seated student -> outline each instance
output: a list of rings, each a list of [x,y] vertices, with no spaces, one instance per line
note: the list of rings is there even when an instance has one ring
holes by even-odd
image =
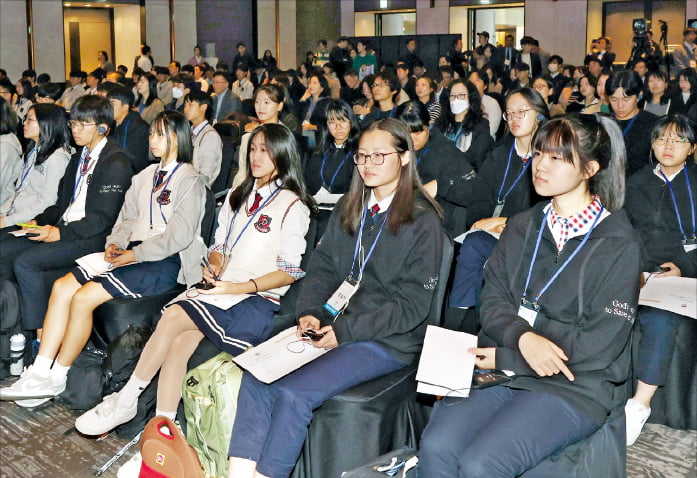
[[[191,165],[192,151],[189,124],[181,114],[174,112],[163,112],[153,121],[150,147],[154,157],[159,158],[159,164],[153,164],[134,177],[114,227],[106,240],[104,260],[110,264],[109,270],[95,276],[79,265],[54,283],[44,321],[41,343],[34,363],[21,374],[20,379],[9,387],[0,388],[0,400],[14,400],[21,406],[36,406],[61,393],[65,388],[68,370],[89,339],[92,328],[92,313],[96,307],[116,297],[144,297],[166,293],[180,281],[190,286],[201,280],[200,258],[205,252],[205,246],[200,237],[200,225],[204,213],[206,192],[202,178]]]
[[[570,113],[591,114],[600,112],[601,103],[597,89],[598,81],[593,75],[584,75],[578,79],[578,87],[580,95],[579,102],[569,103],[569,104],[565,112]]]
[[[589,436],[603,425],[624,389],[630,357],[630,337],[638,301],[640,261],[640,248],[636,234],[621,208],[624,198],[624,149],[620,130],[609,117],[581,115],[556,118],[541,126],[533,144],[532,174],[536,193],[553,199],[511,218],[485,270],[486,281],[481,299],[479,347],[470,349],[478,368],[509,370],[515,374],[509,383],[470,391],[468,399],[445,399],[437,402],[423,435],[419,455],[420,473],[430,478],[477,477],[516,477],[562,449]]]
[[[248,373],[243,374],[236,417],[230,445],[230,478],[269,476],[276,478],[289,476],[301,450],[314,409],[330,398],[353,386],[402,368],[411,363],[421,349],[429,310],[442,261],[442,244],[446,237],[440,221],[440,208],[423,190],[417,175],[412,143],[407,128],[396,119],[382,119],[371,124],[362,132],[354,159],[359,174],[354,174],[350,190],[334,212],[322,241],[313,253],[297,304],[298,338],[311,328],[324,336],[317,341],[303,341],[302,346],[332,349],[328,353],[269,385],[261,383]],[[357,290],[348,303],[339,304],[332,301],[339,313],[328,312],[332,307],[327,303],[339,287],[344,287],[351,278],[358,280]],[[360,242],[366,252],[365,260],[358,264],[354,254]]]
[[[432,181],[449,182],[451,178],[459,178],[459,180],[468,182],[476,177],[476,173],[468,160],[468,155],[458,150],[453,142],[444,137],[442,133],[436,128],[430,129],[430,118],[428,110],[423,103],[416,101],[411,101],[398,106],[396,118],[403,122],[408,128],[413,142],[417,171],[422,182],[427,183]],[[444,227],[454,237],[466,231],[466,209],[456,205],[437,195],[435,198],[444,210]]]
[[[184,115],[191,124],[191,133],[193,145],[193,165],[204,178],[206,185],[210,187],[217,177],[221,169],[223,144],[220,136],[209,122],[213,115],[211,96],[204,92],[196,91],[190,93],[185,97],[184,106]]]
[[[651,140],[651,132],[658,118],[654,115],[639,108],[639,96],[642,92],[642,84],[638,73],[631,70],[626,70],[615,74],[606,81],[606,91],[615,120],[622,130],[626,149],[626,173],[628,177],[640,170],[650,162]]]
[[[35,94],[35,99],[36,103],[54,104],[60,99],[61,95],[61,86],[56,83],[42,83],[37,86]]]
[[[448,139],[452,141],[460,151],[468,153],[468,157],[475,170],[479,170],[483,162],[493,146],[493,139],[490,134],[489,121],[483,116],[481,99],[475,84],[459,78],[451,86],[449,94],[450,104],[449,110],[442,113],[437,124],[438,127]]]
[[[157,82],[157,94],[158,98],[162,101],[163,105],[168,105],[173,101],[173,97],[172,92],[173,85],[170,79],[169,71],[167,67],[155,67],[156,76]]]
[[[16,85],[16,97],[14,105],[16,115],[21,122],[25,120],[26,113],[33,103],[35,99],[35,88],[28,79],[20,79]]]
[[[154,121],[155,117],[164,110],[164,106],[162,102],[157,96],[157,82],[156,77],[152,74],[148,72],[142,74],[136,84],[137,93],[136,97],[136,101],[133,109],[138,112],[144,121],[150,125]]]
[[[25,139],[29,141],[27,151],[23,159],[16,158],[19,169],[11,177],[11,193],[0,205],[0,228],[28,221],[45,209],[56,202],[60,182],[73,151],[70,145],[71,139],[65,111],[57,105],[37,104],[30,108],[25,119],[23,130]],[[0,149],[1,156],[5,156],[14,149],[3,137]],[[5,108],[4,100],[0,100],[0,112]],[[22,150],[16,150],[19,155]]]
[[[119,87],[109,92],[107,98],[113,107],[115,126],[110,132],[110,136],[124,151],[128,157],[136,174],[146,168],[150,162],[149,147],[149,141],[150,127],[141,117],[138,113],[132,110],[135,100],[132,91],[118,84]]]
[[[85,82],[87,74],[83,71],[78,70],[70,71],[70,76],[69,80],[71,86],[65,90],[58,103],[64,107],[69,112],[74,102],[80,97],[86,95],[86,86]]]
[[[375,109],[366,114],[361,122],[361,126],[365,127],[375,120],[386,118],[394,118],[397,106],[396,99],[401,90],[397,76],[390,70],[387,69],[376,74],[371,85],[370,84],[374,104],[377,105],[377,109]]]
[[[327,103],[326,112],[326,127],[320,128],[320,138],[317,146],[307,160],[304,169],[304,178],[309,194],[313,195],[319,206],[319,211],[316,217],[317,226],[316,239],[320,239],[324,233],[333,209],[341,196],[349,191],[354,170],[352,158],[356,151],[358,135],[360,130],[357,120],[348,103],[342,100],[331,100]]]
[[[651,139],[654,156],[658,162],[657,166],[647,165],[628,180],[625,209],[642,242],[645,259],[642,270],[653,273],[648,280],[653,281],[672,276],[697,278],[697,232],[695,228],[695,199],[697,195],[697,165],[691,159],[697,147],[697,130],[694,124],[682,115],[670,115],[660,119],[654,128]],[[627,423],[627,446],[635,442],[651,412],[650,403],[658,387],[665,385],[674,348],[676,334],[681,320],[692,320],[668,311],[647,306],[640,306],[638,315],[642,333],[635,372],[638,382],[633,398],[629,399],[625,408]]]
[[[248,77],[250,68],[248,63],[238,63],[235,69],[236,80],[232,83],[232,92],[239,97],[241,101],[252,98],[254,91],[254,85]]]
[[[528,87],[508,94],[504,118],[510,132],[492,151],[482,165],[475,180],[457,176],[444,180],[432,181],[425,186],[430,193],[467,208],[467,225],[473,230],[464,241],[457,258],[453,282],[458,286],[450,297],[451,307],[468,307],[476,305],[482,283],[483,266],[496,245],[498,236],[503,230],[509,217],[528,209],[540,200],[533,188],[529,168],[531,164],[532,151],[531,147],[532,139],[540,124],[550,118],[546,104],[539,94]]]
[[[105,81],[100,83],[97,89],[95,94],[103,98],[107,99],[109,93],[116,90],[122,85],[117,84],[119,83]]]
[[[145,346],[133,374],[122,390],[105,398],[103,402],[76,419],[76,429],[86,435],[99,435],[133,418],[136,414],[139,395],[159,370],[157,413],[174,419],[181,396],[182,385],[188,359],[205,335],[220,348],[235,355],[267,339],[272,329],[272,319],[281,298],[293,282],[305,275],[299,266],[305,249],[305,237],[309,224],[309,208],[313,201],[305,192],[301,177],[300,163],[293,135],[284,125],[260,125],[251,135],[247,178],[241,186],[230,191],[220,212],[214,245],[209,255],[211,270],[204,269],[204,278],[213,288],[188,290],[182,298],[167,305],[155,331]]]
[[[22,146],[16,134],[18,126],[18,120],[12,108],[11,104],[4,99],[4,97],[0,97],[0,204],[3,204],[12,198],[16,185],[15,180],[23,169],[22,152]],[[4,227],[2,224],[2,208],[0,208],[0,227]]]
[[[563,115],[566,113],[563,107],[557,103],[552,103],[552,99],[556,97],[554,89],[554,85],[550,79],[544,76],[540,76],[535,79],[532,84],[532,88],[540,94],[540,95],[545,101],[550,113],[550,117],[554,117]]]
[[[107,73],[99,67],[88,74],[86,80],[87,90],[86,94],[91,95],[96,94],[97,88],[104,79]]]
[[[74,265],[75,259],[102,249],[106,236],[115,222],[126,192],[131,183],[132,170],[127,157],[121,148],[106,136],[113,120],[113,109],[108,101],[93,95],[86,95],[76,101],[71,112],[71,126],[73,138],[80,150],[72,156],[59,187],[57,201],[32,219],[28,224],[41,226],[34,229],[23,228],[33,235],[29,237],[15,237],[7,233],[17,228],[13,226],[0,230],[0,276],[17,282],[21,296],[23,328],[27,330],[41,329],[50,291],[50,284]]]
[[[257,117],[255,122],[253,119],[245,126],[245,132],[240,141],[238,170],[233,180],[232,188],[235,188],[244,182],[247,176],[247,166],[246,162],[248,154],[247,151],[252,132],[261,124],[275,124],[280,123],[280,114],[286,109],[285,104],[285,95],[283,89],[276,85],[268,84],[257,88],[254,94],[254,106]]]
[[[177,111],[183,113],[184,103],[184,98],[192,91],[200,91],[199,83],[194,80],[192,76],[186,73],[180,73],[172,78],[173,86],[173,100],[171,104],[167,106],[167,109]]]

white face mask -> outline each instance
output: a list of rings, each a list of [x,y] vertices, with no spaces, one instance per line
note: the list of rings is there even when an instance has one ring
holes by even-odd
[[[469,101],[466,99],[462,100],[455,100],[450,102],[450,104],[451,112],[456,115],[464,112],[468,110],[469,106]]]
[[[173,87],[172,92],[173,97],[174,99],[178,99],[182,97],[183,95],[183,90],[177,87]]]
[[[555,62],[555,64],[548,64],[548,69],[550,73],[556,73],[558,70],[558,66]]]

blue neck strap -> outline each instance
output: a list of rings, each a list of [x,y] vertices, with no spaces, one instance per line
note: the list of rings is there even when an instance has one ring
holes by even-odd
[[[368,253],[359,265],[359,269],[357,279],[354,274],[356,263],[361,247],[362,235],[368,210],[367,207],[362,214],[360,226],[357,236],[351,270],[351,277],[359,281],[362,279],[363,272],[377,244],[387,220],[389,215],[390,209],[388,209],[385,213],[383,221],[377,235],[370,248]]]
[[[515,149],[515,139],[509,152],[505,173],[497,195],[497,204],[503,204],[508,196],[518,183],[526,172],[532,162],[530,158],[525,164],[513,183],[507,191],[502,196],[503,190],[505,186],[511,163],[512,156]]]
[[[332,176],[331,181],[326,189],[331,192],[338,174],[351,154],[351,151],[348,151],[347,153]],[[324,172],[327,160],[328,160],[328,155],[324,155],[320,171],[320,176],[324,187],[326,185],[325,180]]]
[[[687,168],[684,165],[683,170],[687,185],[688,196],[690,203],[692,226],[691,238],[697,238],[696,218],[695,211],[695,205]],[[683,239],[688,239],[688,235],[685,231],[681,218],[677,201],[672,183],[659,168],[659,171],[667,184],[672,200],[678,223]]]

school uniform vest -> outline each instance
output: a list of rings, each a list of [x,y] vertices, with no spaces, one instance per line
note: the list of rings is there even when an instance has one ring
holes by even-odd
[[[245,201],[233,222],[232,229],[228,237],[226,254],[230,254],[227,266],[222,275],[221,280],[237,282],[246,282],[251,278],[255,278],[281,269],[277,262],[281,248],[283,235],[281,230],[286,216],[292,207],[305,207],[295,193],[283,188],[267,202],[262,201],[263,206],[255,214],[249,212],[249,202]],[[278,302],[290,286],[285,286],[258,293],[263,297]],[[242,235],[232,250],[229,250],[241,233]],[[229,224],[218,224],[227,231]],[[226,202],[225,207],[229,207]]]

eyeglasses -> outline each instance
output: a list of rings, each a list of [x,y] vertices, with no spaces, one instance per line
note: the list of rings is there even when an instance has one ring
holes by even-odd
[[[11,94],[11,92],[7,90],[0,90],[0,94]]]
[[[503,117],[504,121],[508,121],[514,119],[524,119],[528,111],[534,111],[531,109],[523,109],[515,111],[511,110],[506,110],[503,115]]]
[[[394,152],[382,153],[377,152],[370,154],[359,153],[355,153],[353,156],[354,163],[357,165],[361,165],[366,164],[367,160],[370,159],[370,162],[375,165],[381,165],[385,162],[385,157],[392,154],[399,154],[399,152],[395,151]]]
[[[96,126],[96,123],[87,123],[75,120],[71,120],[69,123],[70,128],[78,131],[82,131],[87,126]]]
[[[371,88],[385,87],[389,87],[390,86],[389,82],[383,81],[385,82],[374,82],[371,86]]]
[[[460,100],[466,100],[468,95],[466,93],[462,93],[460,94],[453,94],[449,95],[449,100],[451,101]]]
[[[670,143],[674,148],[680,148],[689,146],[689,142],[686,138],[678,136],[668,137],[662,136],[654,139],[654,144],[660,146],[664,146]]]
[[[339,121],[335,120],[331,120],[326,122],[329,127],[332,127],[345,129],[349,128],[351,124],[350,121],[343,121],[339,120]]]

